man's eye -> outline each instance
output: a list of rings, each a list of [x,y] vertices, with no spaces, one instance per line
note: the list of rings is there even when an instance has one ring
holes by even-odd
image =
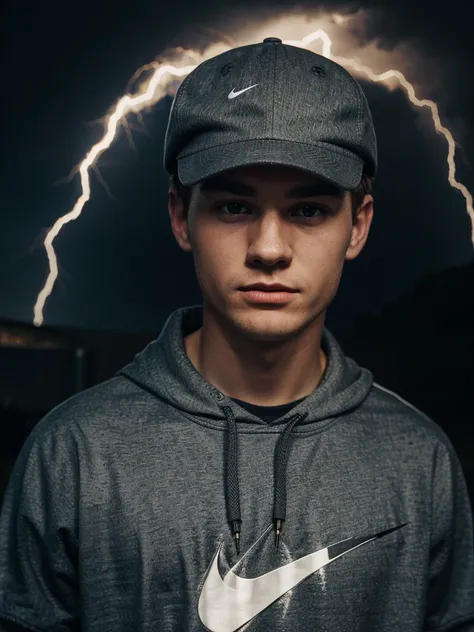
[[[329,211],[323,207],[309,204],[305,204],[295,209],[290,214],[298,214],[300,218],[307,219],[316,219],[322,216],[328,215]],[[228,217],[237,217],[243,215],[245,211],[250,211],[244,204],[237,202],[226,202],[228,203],[221,204],[217,207],[217,211]]]
[[[312,205],[304,205],[299,207],[298,207],[297,211],[303,210],[303,217],[309,219],[317,218],[321,215],[325,216],[329,214],[329,211],[323,207]]]
[[[229,203],[222,204],[218,207],[217,211],[222,211],[224,215],[228,215],[237,216],[241,214],[239,210],[247,208],[243,204],[236,202],[227,202]]]

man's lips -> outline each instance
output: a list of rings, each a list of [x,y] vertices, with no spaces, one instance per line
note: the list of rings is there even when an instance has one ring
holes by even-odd
[[[268,284],[256,283],[258,284],[253,284],[241,287],[240,289],[243,291],[249,291],[254,290],[268,292],[296,292],[296,290],[287,286],[280,284]]]
[[[247,302],[255,304],[282,305],[288,303],[292,300],[292,295],[298,291],[281,284],[263,284],[259,283],[242,287],[241,289],[243,297]]]

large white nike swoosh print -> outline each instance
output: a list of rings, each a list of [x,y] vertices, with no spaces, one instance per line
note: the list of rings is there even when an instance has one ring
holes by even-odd
[[[218,559],[224,543],[221,543],[214,556],[201,592],[198,607],[199,616],[202,622],[210,632],[234,632],[248,622],[282,596],[315,572],[339,557],[375,539],[379,538],[405,526],[406,523],[373,535],[347,539],[310,554],[255,578],[243,578],[235,574],[231,568],[223,579],[218,570]]]

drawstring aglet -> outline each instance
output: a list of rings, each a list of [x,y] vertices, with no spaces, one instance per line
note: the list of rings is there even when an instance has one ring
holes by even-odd
[[[234,535],[235,541],[236,549],[238,556],[240,553],[240,532],[238,531],[236,531]]]
[[[275,546],[278,551],[280,538],[281,529],[282,531],[283,522],[281,519],[277,519],[276,521],[275,519]]]
[[[240,552],[240,537],[241,533],[240,528],[241,520],[236,520],[232,521],[232,527],[237,553],[239,556]]]

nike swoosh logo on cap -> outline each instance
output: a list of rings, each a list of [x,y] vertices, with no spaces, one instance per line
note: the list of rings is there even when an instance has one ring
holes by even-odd
[[[201,592],[198,607],[199,616],[202,622],[210,632],[234,632],[247,623],[274,602],[315,572],[346,553],[403,527],[406,523],[370,536],[356,537],[347,539],[310,554],[255,578],[243,578],[235,574],[233,569],[229,570],[223,579],[218,571],[218,559],[224,543],[220,544],[215,554]]]
[[[233,99],[240,95],[241,94],[259,85],[260,84],[255,84],[253,85],[248,87],[242,90],[235,92],[235,88],[232,89],[228,96],[228,99]]]

